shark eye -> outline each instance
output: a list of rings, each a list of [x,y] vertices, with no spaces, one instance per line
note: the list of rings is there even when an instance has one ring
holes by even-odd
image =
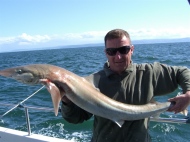
[[[18,70],[16,70],[17,75],[18,74],[22,74],[24,72],[20,69]]]

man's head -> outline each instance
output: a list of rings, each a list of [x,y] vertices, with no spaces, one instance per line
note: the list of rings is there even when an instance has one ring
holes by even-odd
[[[106,34],[106,35],[104,39],[105,43],[105,51],[107,58],[109,62],[110,69],[115,72],[119,74],[120,74],[128,67],[131,62],[131,57],[134,50],[134,46],[130,44],[132,43],[131,42],[129,34],[125,31],[121,29],[115,29],[110,31]]]

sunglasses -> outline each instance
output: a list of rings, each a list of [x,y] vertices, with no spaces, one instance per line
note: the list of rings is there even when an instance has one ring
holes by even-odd
[[[129,50],[130,52],[131,46],[121,46],[123,47],[115,48],[106,48],[106,53],[110,56],[115,56],[117,52],[117,51],[121,54],[128,54]]]

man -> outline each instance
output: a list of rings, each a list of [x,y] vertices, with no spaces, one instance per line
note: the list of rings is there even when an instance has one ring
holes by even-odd
[[[131,43],[130,37],[128,33],[121,29],[115,29],[107,33],[105,37],[105,53],[108,60],[104,65],[104,69],[87,77],[87,79],[95,85],[101,92],[109,97],[121,102],[128,104],[132,104],[139,105],[148,103],[152,97],[162,95],[173,92],[180,85],[183,90],[183,94],[179,96],[169,99],[169,101],[174,101],[177,103],[168,110],[177,113],[185,109],[189,105],[190,101],[190,70],[184,67],[179,67],[169,66],[162,64],[158,63],[150,64],[134,64],[131,59],[131,57],[134,51],[134,47]],[[140,120],[132,121],[126,121],[121,128],[116,124],[110,120],[98,116],[94,116],[94,120],[92,142],[147,142],[152,141],[148,133],[148,128],[149,120],[148,118]],[[62,115],[64,119],[71,123],[81,123],[85,120],[88,120],[93,114],[90,113],[78,107],[65,97],[62,97]]]

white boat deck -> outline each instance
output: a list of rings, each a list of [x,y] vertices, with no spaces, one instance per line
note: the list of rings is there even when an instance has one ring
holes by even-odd
[[[36,134],[32,134],[29,136],[27,132],[20,131],[12,129],[1,127],[0,128],[0,142],[73,142],[72,140],[68,140],[57,138],[45,136]]]

